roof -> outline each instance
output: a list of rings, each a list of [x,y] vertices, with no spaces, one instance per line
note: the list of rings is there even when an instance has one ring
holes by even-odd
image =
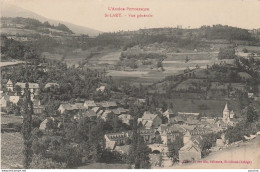
[[[190,141],[186,143],[180,150],[181,151],[187,151],[192,150],[190,149],[194,147],[197,151],[201,151],[200,147],[198,146],[200,145],[198,145],[192,141]]]
[[[103,118],[107,118],[108,115],[113,114],[113,112],[109,110],[107,110],[103,112],[102,117]]]
[[[11,80],[9,79],[7,83],[5,84],[9,85],[12,85],[13,84]]]
[[[145,111],[147,112],[144,112],[142,119],[145,120],[154,120],[158,115],[157,114],[153,114],[149,112]]]
[[[226,104],[224,108],[223,112],[229,112],[229,111],[227,103]]]
[[[128,154],[130,149],[130,145],[125,145],[121,146],[117,146],[115,147],[115,151],[125,154]]]
[[[175,124],[168,128],[169,131],[175,132],[179,132],[184,133],[186,131],[182,126],[178,124]]]
[[[241,77],[243,77],[247,79],[251,79],[253,77],[251,75],[245,72],[240,72],[237,74]]]
[[[57,83],[47,83],[45,86],[45,88],[54,87],[59,87],[59,84]]]
[[[96,114],[100,109],[100,107],[93,107],[92,109]]]
[[[130,120],[134,118],[129,114],[122,114],[117,117],[121,119],[126,119]]]
[[[128,138],[129,137],[129,133],[127,132],[119,132],[115,133],[109,133],[104,135],[110,140],[116,140],[122,138]]]
[[[147,128],[151,128],[153,124],[153,122],[151,121],[145,121],[145,123],[143,125]]]
[[[81,109],[85,109],[85,106],[84,108],[83,103],[78,103],[72,104],[68,103],[65,103],[61,104],[59,108],[63,107],[65,110],[70,110]]]
[[[195,125],[199,123],[199,120],[188,118],[186,122],[184,122],[191,125]]]
[[[171,118],[171,121],[182,122],[184,122],[185,121],[183,117],[179,116],[175,116],[177,117]]]
[[[168,128],[167,124],[161,124],[158,129],[158,130],[163,131],[165,131],[167,128],[168,130]]]
[[[112,107],[117,107],[117,106],[116,102],[110,101],[109,102],[107,101],[106,102],[102,102],[101,101],[100,106],[107,108]]]
[[[93,100],[88,100],[84,102],[84,106],[93,107],[97,106]]]
[[[84,114],[84,116],[91,117],[96,117],[98,115],[92,110],[87,110]]]
[[[37,83],[27,83],[29,84],[29,88],[39,88],[39,84]],[[21,88],[25,88],[26,87],[26,83],[18,82],[14,85],[17,85],[21,87]]]
[[[121,115],[120,114],[128,112],[128,110],[121,107],[119,108],[118,108],[112,111],[117,115]]]
[[[201,151],[201,147],[199,146],[201,146],[201,142],[202,140],[201,136],[197,136],[199,137],[192,137],[191,140],[186,143],[180,150],[181,151],[188,151],[192,149],[193,148],[194,148],[198,151]]]

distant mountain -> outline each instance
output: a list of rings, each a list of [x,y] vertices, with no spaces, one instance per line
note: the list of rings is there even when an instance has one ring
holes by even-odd
[[[76,34],[85,34],[91,36],[96,36],[100,33],[102,33],[102,32],[97,30],[86,27],[73,24],[63,21],[59,21],[46,18],[28,10],[12,5],[6,3],[2,3],[1,6],[1,16],[4,17],[18,17],[29,18],[33,18],[38,20],[42,22],[47,21],[51,24],[56,25],[57,25],[60,23],[64,24],[71,30]]]

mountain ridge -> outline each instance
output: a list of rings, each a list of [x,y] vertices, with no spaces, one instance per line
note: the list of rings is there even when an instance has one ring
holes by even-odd
[[[50,24],[57,25],[60,23],[64,24],[76,34],[83,34],[91,36],[96,36],[103,32],[101,31],[90,28],[74,24],[69,22],[56,20],[47,18],[40,15],[31,11],[12,5],[5,3],[1,3],[1,17],[16,17],[31,18],[36,19],[42,22],[48,21]]]

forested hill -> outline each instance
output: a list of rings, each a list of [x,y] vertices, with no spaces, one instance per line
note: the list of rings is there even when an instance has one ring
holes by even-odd
[[[38,20],[31,18],[27,18],[17,17],[13,18],[9,17],[2,17],[1,20],[2,24],[1,28],[2,28],[4,33],[8,33],[8,30],[12,30],[16,29],[18,33],[23,31],[25,32],[29,30],[30,30],[34,33],[35,32],[37,33],[48,34],[61,35],[59,36],[66,34],[73,34],[73,32],[65,25],[61,23],[59,23],[56,27],[55,25],[51,25],[48,21],[42,22],[41,22]]]

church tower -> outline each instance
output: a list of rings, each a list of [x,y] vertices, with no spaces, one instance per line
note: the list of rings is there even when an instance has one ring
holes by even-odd
[[[228,108],[227,104],[227,102],[223,111],[223,122],[227,123],[228,122],[230,121],[230,112]]]
[[[13,91],[13,86],[14,88],[12,81],[11,82],[10,78],[6,84],[6,87],[8,91]]]

